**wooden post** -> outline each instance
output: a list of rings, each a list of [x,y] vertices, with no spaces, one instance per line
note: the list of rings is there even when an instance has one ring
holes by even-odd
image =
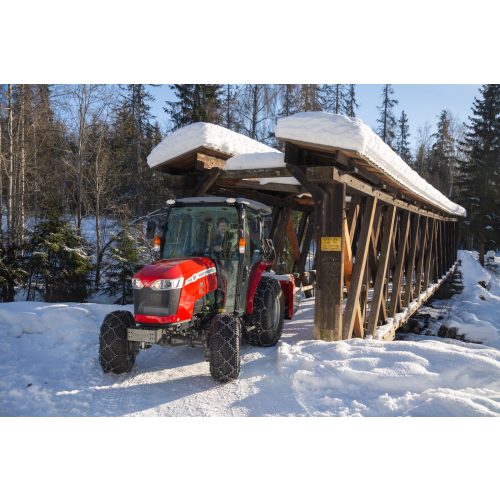
[[[422,274],[424,267],[424,261],[425,253],[427,248],[428,230],[429,221],[428,217],[423,217],[421,228],[418,259],[417,260],[416,275],[415,292],[415,296],[418,300],[422,287]]]
[[[389,310],[389,317],[394,317],[397,312],[401,297],[401,285],[402,281],[405,252],[405,248],[407,243],[409,227],[409,212],[405,210],[402,217],[400,235],[400,242],[397,254],[395,273],[393,277],[391,298]]]
[[[417,247],[417,239],[419,226],[420,214],[412,214],[412,219],[411,224],[412,228],[411,235],[411,245],[409,257],[406,270],[406,278],[405,293],[403,301],[403,307],[407,307],[413,298],[413,286],[412,282],[413,278],[413,274],[415,267],[415,259]]]
[[[380,259],[378,265],[370,311],[366,333],[374,335],[378,324],[378,320],[381,309],[382,300],[384,295],[384,288],[390,252],[390,245],[393,238],[394,223],[396,212],[396,207],[391,205],[386,209],[384,225],[382,236],[382,244],[380,252]],[[385,312],[385,303],[384,310]]]
[[[285,234],[287,229],[288,221],[291,215],[291,207],[284,207],[278,225],[276,232],[273,238],[273,243],[275,250],[276,257],[276,261],[273,267],[275,270],[278,260],[283,244]]]
[[[310,245],[313,237],[314,227],[314,216],[311,215],[309,219],[303,244],[301,253],[297,267],[297,271],[300,275],[300,282],[304,283],[305,278],[303,274],[305,270],[305,266],[309,252]],[[304,291],[306,298],[309,298],[313,296],[312,289]]]
[[[342,331],[342,339],[351,339],[354,326],[355,317],[363,281],[373,223],[377,202],[377,198],[369,197],[366,203],[362,220],[361,228],[353,271],[350,289],[348,294],[344,317],[344,323]]]
[[[435,231],[436,219],[432,219],[430,225],[428,241],[428,247],[429,251],[428,252],[425,260],[424,283],[424,291],[428,290],[430,279],[434,248]]]
[[[345,183],[334,183],[326,186],[326,191],[319,201],[315,196],[316,205],[315,212],[315,228],[318,235],[318,250],[319,254],[317,271],[316,298],[314,324],[314,339],[329,341],[342,340],[342,316],[344,273],[344,228],[345,198]]]
[[[274,235],[278,222],[281,211],[281,207],[275,207],[272,209],[272,213],[271,218],[272,218],[270,228],[269,226],[268,237],[269,239],[273,239]]]

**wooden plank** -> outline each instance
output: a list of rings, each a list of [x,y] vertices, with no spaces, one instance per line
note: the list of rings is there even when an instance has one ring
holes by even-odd
[[[398,305],[400,301],[401,283],[402,281],[405,250],[408,238],[409,224],[409,217],[410,213],[408,211],[404,211],[401,223],[401,232],[400,245],[398,249],[396,262],[395,273],[393,277],[391,299],[389,309],[389,317],[393,318],[398,311]]]
[[[371,197],[367,201],[365,207],[361,225],[361,229],[356,253],[350,290],[348,296],[344,316],[344,323],[342,331],[342,339],[351,339],[354,326],[356,307],[358,303],[362,286],[367,258],[369,244],[377,202],[376,198]]]
[[[424,261],[425,253],[427,246],[428,230],[429,220],[426,216],[422,220],[421,227],[419,247],[419,252],[417,261],[416,272],[415,295],[418,298],[421,292],[422,276]]]
[[[371,304],[366,334],[374,335],[378,322],[381,309],[383,294],[390,251],[390,244],[393,239],[394,225],[396,210],[396,206],[389,206],[386,211],[382,236],[382,244],[380,252],[380,256]],[[385,303],[384,308],[385,311]]]
[[[197,154],[195,170],[205,170],[214,168],[225,169],[226,164],[226,160],[224,159],[209,155],[198,152]]]
[[[302,241],[307,224],[307,220],[309,216],[309,213],[305,212],[303,212],[300,219],[299,226],[297,232],[297,240],[300,248]]]
[[[206,193],[215,182],[220,175],[222,171],[219,167],[214,167],[209,170],[207,175],[197,184],[193,190],[193,197],[199,197],[204,196]]]
[[[413,298],[413,286],[412,282],[413,274],[415,267],[415,260],[417,248],[417,239],[419,227],[420,219],[420,214],[412,214],[411,227],[411,245],[409,257],[406,270],[406,278],[405,293],[404,298],[402,303],[403,307],[407,307]],[[415,279],[418,280],[418,277]]]
[[[316,293],[316,302],[314,316],[314,339],[329,341],[342,340],[342,313],[344,278],[344,242],[345,234],[344,230],[345,196],[345,184],[339,183],[327,187],[322,204],[324,208],[320,213],[319,221],[324,231],[318,239],[318,264],[315,268],[317,272]],[[340,238],[340,248],[338,252],[329,245],[322,245],[322,238]]]

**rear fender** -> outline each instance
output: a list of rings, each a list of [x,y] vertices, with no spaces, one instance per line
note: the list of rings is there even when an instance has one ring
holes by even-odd
[[[247,290],[247,304],[246,311],[249,315],[253,313],[253,306],[255,293],[256,291],[262,275],[268,267],[273,265],[273,262],[265,260],[255,263],[252,267],[249,278],[249,284]]]

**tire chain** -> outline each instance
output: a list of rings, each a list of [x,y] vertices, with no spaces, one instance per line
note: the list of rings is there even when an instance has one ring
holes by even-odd
[[[135,356],[127,352],[127,328],[134,324],[133,316],[127,311],[114,311],[106,316],[101,327],[99,351],[99,362],[104,372],[108,373],[111,372],[117,374],[130,371],[135,361]]]
[[[268,316],[272,319],[272,309],[274,300],[271,301],[271,312],[265,302],[264,298],[267,290],[270,294],[282,292],[281,287],[277,281],[274,278],[262,277],[260,281],[255,295],[254,304],[254,312],[250,315],[252,324],[255,328],[249,332],[246,339],[249,344],[262,347],[267,347],[272,345],[272,342],[263,342],[262,335],[268,335],[268,330],[265,330],[262,326],[262,318],[267,316],[266,315],[265,311],[269,311]]]
[[[241,329],[239,320],[234,316],[230,314],[217,314],[212,321],[210,343],[210,370],[213,378],[220,382],[227,382],[238,377],[240,370],[240,357]]]

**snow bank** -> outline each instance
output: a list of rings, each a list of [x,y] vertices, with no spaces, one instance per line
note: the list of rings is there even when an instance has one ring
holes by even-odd
[[[212,149],[231,155],[237,155],[256,152],[261,152],[266,153],[278,151],[247,137],[223,127],[208,123],[200,122],[181,128],[165,138],[159,145],[155,147],[147,159],[148,165],[152,168],[176,157],[201,147],[206,147]]]
[[[294,140],[341,149],[353,150],[368,160],[396,182],[410,190],[420,197],[450,213],[462,216],[466,215],[465,209],[449,200],[441,193],[423,179],[410,167],[364,123],[360,119],[320,112],[309,112],[307,113],[300,113],[284,118],[279,119],[274,130],[276,137],[282,140]]]
[[[295,345],[283,344],[279,347],[278,360],[280,372],[289,379],[292,387],[307,413],[314,416],[500,416],[500,352],[487,347],[450,341],[446,342],[427,340],[416,342],[385,342],[354,339],[349,341],[327,343],[319,341],[300,342]]]

